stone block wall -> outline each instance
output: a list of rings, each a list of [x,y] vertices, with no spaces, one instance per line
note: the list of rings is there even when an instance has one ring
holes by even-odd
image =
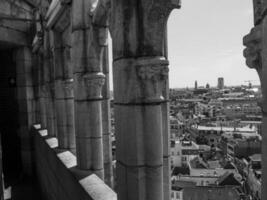
[[[113,200],[117,199],[116,193],[111,189],[99,178],[94,174],[89,174],[76,168],[77,164],[76,158],[70,151],[62,150],[58,149],[58,140],[54,137],[49,137],[46,130],[40,130],[40,125],[35,125],[32,130],[34,149],[35,162],[34,167],[40,189],[43,197],[48,200],[90,200],[94,199],[95,200],[99,199],[104,200]]]

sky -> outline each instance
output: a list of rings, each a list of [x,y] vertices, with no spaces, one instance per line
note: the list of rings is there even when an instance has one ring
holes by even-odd
[[[207,82],[212,86],[217,86],[217,77],[224,77],[225,85],[236,85],[247,84],[246,80],[252,80],[252,84],[259,84],[259,79],[255,70],[248,68],[245,64],[245,60],[243,56],[243,52],[242,37],[248,34],[253,25],[253,11],[252,0],[182,0],[182,8],[172,12],[168,21],[168,50],[170,65],[170,88],[194,87],[195,80],[197,80],[199,86],[205,86]]]

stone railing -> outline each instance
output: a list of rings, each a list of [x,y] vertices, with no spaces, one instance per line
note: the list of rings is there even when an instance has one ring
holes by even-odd
[[[117,194],[98,177],[94,174],[88,174],[88,172],[77,169],[77,164],[76,157],[71,152],[66,150],[62,150],[58,148],[58,142],[57,138],[53,137],[49,137],[45,129],[42,130],[40,125],[34,125],[32,129],[33,142],[34,148],[34,161],[35,159],[34,168],[35,172],[42,195],[44,199],[51,200],[74,200],[72,199],[81,200],[117,200]]]

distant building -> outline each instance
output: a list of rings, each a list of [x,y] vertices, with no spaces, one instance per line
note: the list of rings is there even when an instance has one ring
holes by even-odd
[[[237,180],[241,181],[242,178],[237,169],[235,165],[232,163],[231,162],[223,164],[218,160],[212,160],[204,161],[202,158],[198,157],[197,157],[189,161],[188,163],[190,172],[190,176],[196,177],[200,176],[205,177],[205,176],[210,177],[218,177],[223,176],[226,172],[229,173],[233,173]],[[202,185],[201,182],[198,182],[197,185]]]
[[[199,154],[199,146],[195,143],[194,142],[187,139],[181,139],[183,140],[173,142],[171,146],[171,163],[173,167],[180,167],[185,165],[192,159],[198,156]]]
[[[256,153],[260,153],[261,151],[261,136],[257,133],[256,129],[255,132],[236,132],[238,131],[231,132],[227,132],[222,134],[221,143],[220,145],[224,153],[228,157],[233,159],[234,157],[241,158],[245,158],[252,155]]]
[[[248,172],[248,177],[247,179],[250,192],[250,193],[253,197],[253,199],[258,200],[260,200],[261,194],[261,177],[262,173],[261,162],[261,154],[255,154],[251,156],[250,155],[250,160]]]
[[[219,77],[218,80],[218,86],[217,84],[218,89],[223,89],[224,87],[224,78],[223,77]]]
[[[239,186],[226,186],[228,187],[222,186],[203,186],[205,187],[199,186],[188,186],[182,187],[176,186],[172,186],[171,196],[171,200],[223,200],[246,200],[248,199]]]
[[[208,82],[206,85],[206,89],[210,89],[210,84]]]
[[[198,83],[199,82],[195,81],[195,90],[198,89]]]

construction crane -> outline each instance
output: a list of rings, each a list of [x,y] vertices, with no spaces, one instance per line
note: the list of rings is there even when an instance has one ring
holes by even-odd
[[[249,88],[253,87],[252,86],[252,82],[259,82],[259,80],[247,80],[243,82],[249,83],[248,84]]]

